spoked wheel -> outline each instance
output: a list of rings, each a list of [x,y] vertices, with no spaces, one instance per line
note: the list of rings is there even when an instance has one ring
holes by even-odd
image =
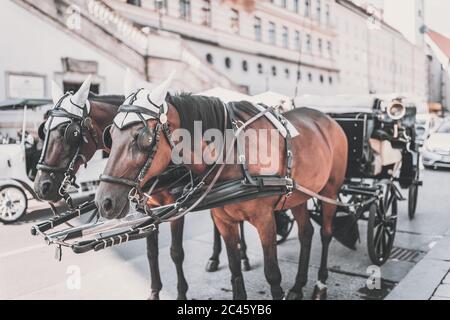
[[[281,244],[286,241],[287,238],[292,230],[294,223],[294,219],[291,212],[289,211],[283,211],[281,212],[276,212],[275,215],[277,231],[277,244]]]
[[[408,201],[408,215],[410,220],[412,220],[414,219],[417,207],[418,193],[419,187],[417,183],[413,183],[409,188]]]
[[[420,169],[416,168],[415,178],[412,184],[409,188],[408,197],[408,215],[410,220],[414,219],[417,207],[418,196],[419,184],[419,170]]]
[[[7,185],[0,188],[0,222],[7,223],[12,223],[18,221],[26,212],[28,203],[26,195],[23,190],[16,186],[11,185]]]
[[[396,233],[397,217],[397,198],[395,193],[392,189],[392,185],[387,185],[383,198],[370,206],[369,213],[367,237],[368,253],[371,260],[375,265],[382,266],[388,259],[392,249]]]

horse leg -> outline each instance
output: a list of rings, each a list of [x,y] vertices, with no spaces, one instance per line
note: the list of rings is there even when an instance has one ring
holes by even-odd
[[[162,284],[159,270],[158,253],[159,255],[158,242],[158,233],[156,232],[147,237],[147,257],[149,262],[151,278],[151,292],[150,296],[147,300],[159,300],[159,294],[162,288]]]
[[[177,287],[178,291],[178,295],[177,300],[187,300],[186,294],[188,290],[188,285],[184,275],[183,269],[182,265],[184,260],[184,252],[182,244],[183,239],[184,217],[171,223],[171,228],[172,240],[171,247],[170,251],[171,257],[175,265],[178,279],[178,283]]]
[[[247,296],[241,268],[240,263],[240,255],[238,247],[239,238],[239,234],[238,225],[235,223],[226,221],[221,218],[221,214],[224,214],[223,209],[216,208],[212,210],[215,223],[223,238],[225,242],[226,247],[228,256],[229,266],[231,273],[231,280],[233,296],[233,300],[246,300]]]
[[[221,236],[212,216],[211,214],[211,216],[213,220],[214,230],[214,234],[213,251],[212,255],[208,261],[206,267],[206,271],[209,272],[214,272],[218,270],[219,264],[219,257],[222,249],[221,246]]]
[[[321,231],[322,250],[320,267],[318,274],[318,280],[315,286],[314,291],[312,297],[313,300],[325,300],[327,297],[327,289],[326,282],[328,278],[328,266],[327,268],[328,254],[329,246],[332,239],[332,225],[333,221],[336,211],[336,207],[337,206],[325,203],[322,203],[322,213],[323,221]],[[330,198],[334,199],[338,196],[332,196]]]
[[[266,279],[271,287],[271,293],[274,300],[280,300],[284,298],[284,293],[281,287],[281,274],[278,263],[277,256],[276,226],[273,211],[270,208],[271,212],[261,212],[257,219],[253,220],[252,223],[257,229],[262,245],[264,257],[264,271]]]
[[[245,241],[244,228],[244,223],[242,220],[239,224],[240,229],[240,233],[239,246],[241,260],[242,270],[245,271],[249,271],[252,269],[251,268],[247,254],[247,246]]]
[[[312,241],[314,230],[309,217],[307,210],[307,202],[301,205],[296,207],[291,210],[297,223],[298,227],[298,235],[301,247],[299,259],[298,270],[295,283],[291,290],[289,292],[287,296],[287,300],[301,300],[303,296],[302,290],[307,283],[311,248]]]

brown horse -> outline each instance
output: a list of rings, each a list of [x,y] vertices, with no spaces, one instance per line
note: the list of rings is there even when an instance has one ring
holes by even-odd
[[[60,106],[70,111],[78,112],[79,107],[74,109],[70,100],[80,106],[85,106],[88,102],[90,109],[87,115],[92,121],[92,134],[85,129],[85,140],[79,140],[79,144],[74,145],[67,142],[65,138],[66,129],[70,119],[65,117],[49,131],[44,133],[47,138],[47,148],[42,152],[41,163],[49,168],[45,170],[39,170],[35,182],[34,188],[40,199],[53,202],[61,200],[59,190],[64,178],[65,171],[80,145],[80,156],[75,163],[74,174],[79,170],[80,166],[88,162],[98,150],[110,152],[103,139],[103,133],[107,127],[111,125],[119,107],[126,99],[122,96],[98,96],[89,92],[90,83],[88,79],[76,94],[65,96],[60,88],[53,82],[52,93],[55,106]],[[176,267],[179,281],[178,288],[179,294],[177,299],[185,299],[188,286],[183,274],[182,263],[182,257],[183,253],[182,244],[184,220],[180,219],[171,223],[172,237],[171,255]],[[156,234],[147,239],[147,255],[149,263],[152,281],[150,299],[159,299],[159,293],[162,287],[158,259],[158,238]],[[173,202],[173,196],[165,189],[178,177],[169,175],[165,181],[161,181],[149,205],[155,205],[158,200],[158,205],[169,204]],[[208,271],[216,271],[219,263],[219,256],[221,249],[221,240],[219,232],[215,230],[213,253],[207,266]],[[246,252],[245,240],[243,234],[240,239],[242,260],[244,269],[249,269],[249,264]]]
[[[129,117],[129,113],[125,113],[116,119],[111,131],[113,143],[110,158],[96,196],[96,202],[102,216],[111,219],[125,216],[129,210],[128,195],[134,185],[135,189],[141,187],[148,181],[163,172],[172,160],[172,149],[181,141],[169,141],[180,128],[192,133],[193,121],[201,121],[204,130],[212,128],[225,132],[223,121],[226,116],[223,103],[218,99],[189,95],[167,96],[170,79],[151,92],[140,90],[127,102],[129,111],[141,111],[140,117]],[[291,209],[298,226],[301,248],[297,278],[287,297],[289,299],[302,299],[302,288],[306,285],[313,230],[307,209],[308,196],[295,190],[292,195],[281,201],[279,196],[271,196],[213,209],[212,213],[216,224],[226,244],[234,299],[246,299],[246,293],[240,263],[238,245],[238,224],[242,221],[249,221],[258,231],[262,245],[264,257],[264,271],[274,299],[281,299],[284,295],[281,285],[281,275],[277,259],[276,234],[274,211],[284,209]],[[311,109],[301,108],[289,112],[284,115],[300,134],[291,141],[293,155],[292,178],[298,183],[312,191],[335,200],[344,180],[347,164],[347,141],[344,132],[336,122],[325,114]],[[318,279],[313,298],[317,299],[326,297],[327,261],[329,244],[332,238],[332,223],[337,206],[323,203],[323,223],[321,231],[322,245],[322,258]],[[193,148],[182,154],[186,166],[198,175],[204,174],[210,168],[202,157],[200,163],[191,164],[198,151]],[[286,149],[283,138],[279,136],[280,153],[271,155],[271,162],[279,164],[275,174],[282,176],[286,175],[285,155]],[[226,164],[220,176],[220,180],[225,181],[242,177],[241,167],[237,164]],[[247,130],[273,130],[273,124],[263,117],[248,125]],[[267,139],[262,139],[257,136],[257,140],[245,146],[245,154],[259,154]],[[236,103],[237,116],[243,123],[252,116],[243,111],[248,103]],[[258,163],[249,165],[251,175],[261,175],[266,173],[262,165]],[[201,141],[194,141],[194,145],[200,145],[202,155],[208,145],[201,135]],[[153,147],[153,154],[144,148],[146,143]]]
[[[104,131],[112,122],[117,113],[118,107],[124,102],[124,97],[118,96],[98,96],[89,92],[90,86],[90,80],[88,78],[77,93],[64,95],[62,91],[57,84],[53,83],[52,93],[54,104],[66,111],[68,116],[77,116],[82,113],[82,108],[87,108],[87,102],[91,108],[84,117],[91,119],[90,128],[86,128],[84,119],[79,120],[81,126],[84,133],[82,138],[75,143],[70,143],[65,136],[68,125],[72,120],[69,118],[61,117],[55,118],[52,128],[48,128],[51,120],[47,120],[41,127],[42,132],[40,132],[41,138],[46,138],[46,146],[42,152],[39,169],[34,184],[35,191],[40,199],[53,202],[61,201],[61,197],[59,190],[70,162],[74,159],[78,146],[80,156],[75,160],[74,173],[78,171],[81,165],[85,164],[93,157],[97,150],[105,150],[102,137]]]

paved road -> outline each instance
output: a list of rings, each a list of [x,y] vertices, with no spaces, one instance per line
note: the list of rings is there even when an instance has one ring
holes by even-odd
[[[146,299],[149,292],[149,274],[145,251],[145,241],[138,241],[102,252],[77,255],[65,250],[62,262],[54,261],[54,249],[46,246],[43,241],[30,235],[30,226],[40,219],[48,217],[50,212],[43,210],[30,213],[24,222],[9,226],[0,225],[0,299]],[[347,250],[335,241],[331,244],[329,291],[329,299],[382,299],[445,233],[450,232],[450,220],[448,216],[450,211],[450,171],[423,171],[424,187],[420,190],[417,218],[413,221],[407,220],[406,203],[401,203],[399,210],[400,217],[395,245],[397,254],[381,268],[382,290],[368,290],[366,284],[368,275],[367,268],[371,263],[366,252],[365,235],[366,223],[360,222],[361,240],[356,251]],[[225,253],[222,253],[220,270],[215,273],[205,273],[204,268],[211,251],[212,223],[207,213],[194,213],[187,218],[185,232],[185,273],[190,286],[188,297],[192,299],[231,299],[229,275]],[[258,238],[252,226],[246,224],[246,231],[249,255],[253,269],[244,274],[249,299],[270,299],[270,289],[264,278],[261,250]],[[160,229],[160,252],[161,272],[164,285],[161,299],[174,299],[176,295],[176,280],[175,269],[169,256],[170,237],[167,225]],[[282,286],[286,291],[292,285],[296,275],[299,246],[295,228],[288,241],[279,247],[279,257],[283,278]],[[320,241],[316,225],[310,269],[310,280],[305,290],[306,297],[311,294],[320,260]],[[81,275],[80,288],[74,287],[73,277],[79,270]]]

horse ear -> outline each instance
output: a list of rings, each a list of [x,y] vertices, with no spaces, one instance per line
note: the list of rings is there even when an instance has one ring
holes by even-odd
[[[151,101],[158,106],[163,104],[165,100],[172,82],[176,72],[174,70],[167,79],[161,84],[152,90],[150,96]]]
[[[62,89],[59,86],[53,79],[52,81],[52,95],[53,103],[56,105],[64,94]]]
[[[80,106],[85,104],[89,96],[91,84],[91,80],[92,78],[90,74],[88,77],[81,86],[79,90],[72,96],[72,102],[77,105],[81,105]]]

